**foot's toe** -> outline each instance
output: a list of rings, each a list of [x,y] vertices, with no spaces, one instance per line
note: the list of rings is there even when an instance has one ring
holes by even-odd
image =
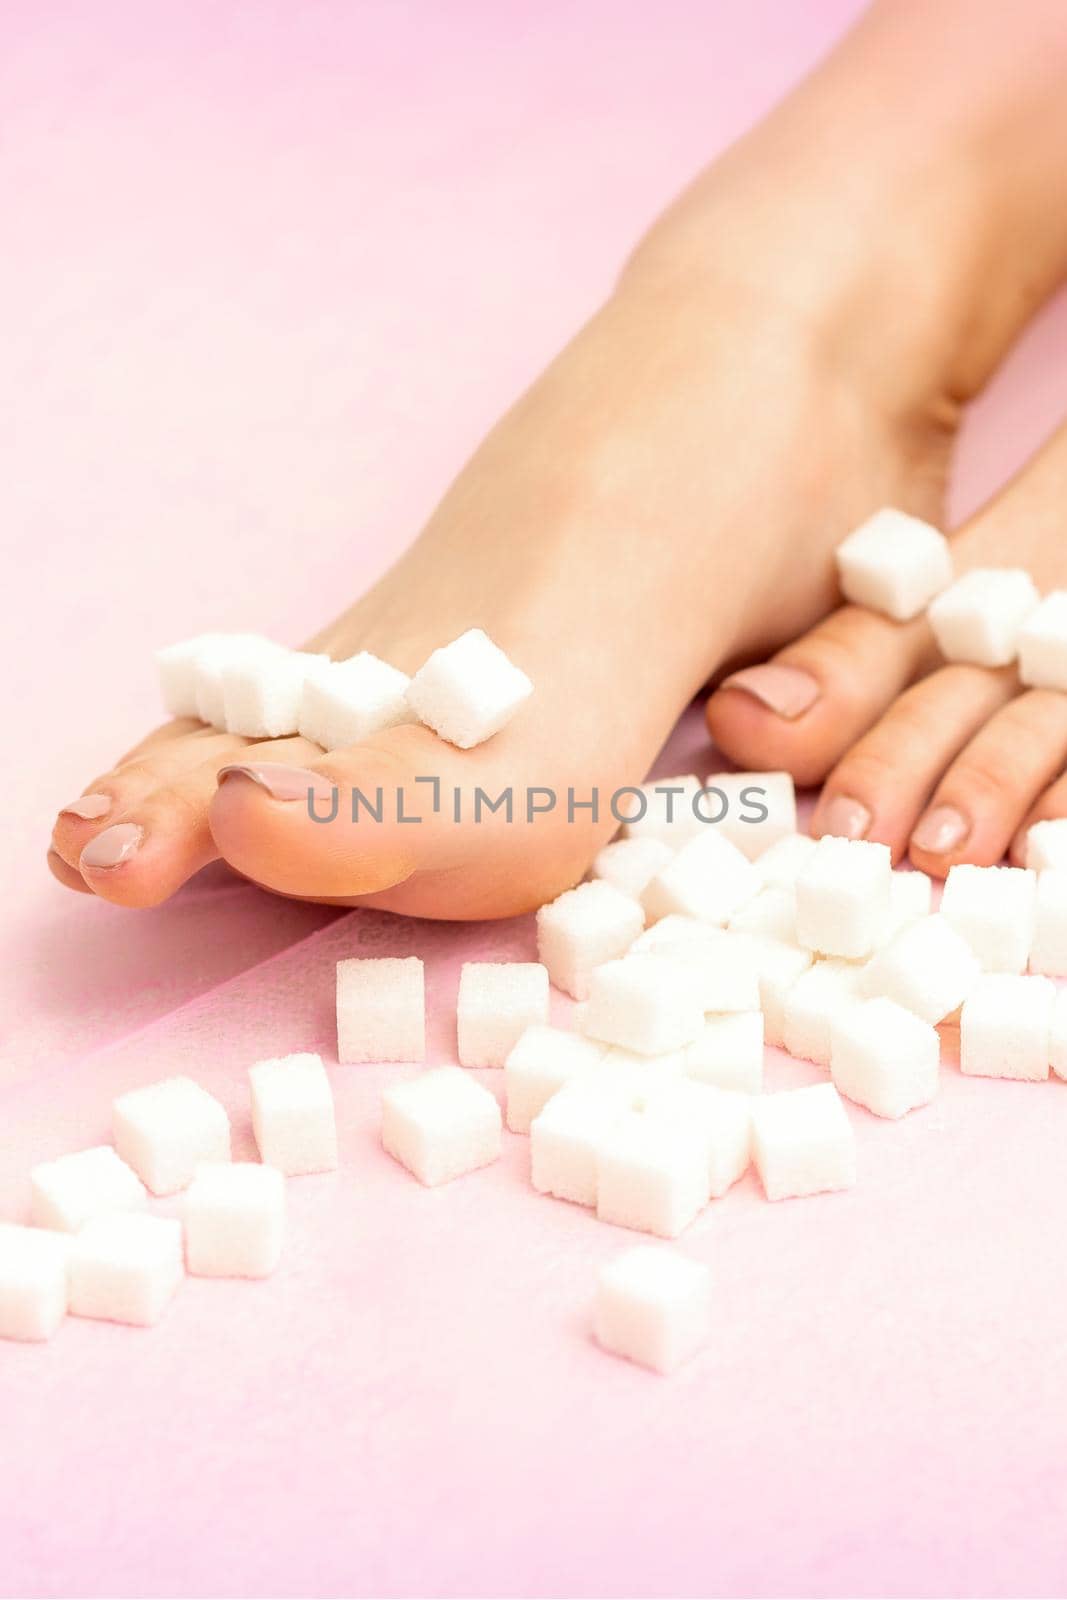
[[[812,833],[872,839],[889,844],[896,859],[905,853],[913,829],[932,791],[958,753],[1016,693],[1015,677],[1010,671],[997,672],[956,664],[936,672],[900,695],[870,731],[849,750],[828,778],[812,819]]]
[[[707,701],[706,713],[709,729],[718,747],[740,766],[759,770],[786,769],[803,785],[820,782],[846,750],[871,727],[909,683],[932,664],[936,654],[925,619],[901,625],[863,608],[846,605],[765,664],[745,668],[728,678]]]
[[[910,855],[915,865],[935,875],[944,875],[952,865],[962,861],[995,865],[1019,834],[1020,826],[1043,791],[1062,772],[1067,756],[1067,697],[1051,691],[1033,690],[1013,698],[974,735],[939,783],[910,839]]]
[[[91,890],[78,872],[67,864],[51,847],[47,853],[47,862],[50,870],[59,883],[65,887],[84,894],[90,894]]]

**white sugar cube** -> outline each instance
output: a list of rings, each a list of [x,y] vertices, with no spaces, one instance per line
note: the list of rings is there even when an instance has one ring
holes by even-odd
[[[593,972],[583,1026],[585,1035],[641,1054],[654,1055],[674,1050],[696,1039],[705,1026],[700,975],[657,955],[643,955],[605,963]]]
[[[817,841],[808,835],[792,833],[778,840],[758,855],[753,863],[762,888],[795,888],[796,880],[815,852]]]
[[[1030,955],[1030,969],[1032,973],[1067,978],[1067,868],[1052,868],[1041,872],[1037,882],[1034,932]]]
[[[324,1172],[338,1168],[337,1134],[333,1098],[328,1078],[320,1056],[308,1052],[259,1062],[249,1069],[252,1121],[255,1138],[263,1162],[290,1176]]]
[[[605,1350],[666,1375],[693,1356],[708,1339],[711,1322],[710,1272],[706,1266],[664,1248],[646,1246],[632,1249],[604,1266],[599,1273],[593,1316],[595,1339]]]
[[[714,831],[729,840],[751,861],[783,839],[796,834],[796,801],[794,780],[788,772],[773,772],[721,772],[710,774],[705,780],[705,798],[701,803],[702,814],[715,818]]]
[[[225,662],[221,670],[225,728],[230,733],[258,739],[276,738],[293,735],[297,732],[304,685],[310,674],[325,664],[326,656],[274,647],[252,652]]]
[[[211,636],[197,649],[194,668],[196,715],[204,722],[220,730],[225,729],[225,672],[241,663],[248,664],[264,659],[274,659],[280,647],[261,635],[232,633]]]
[[[763,1078],[764,1018],[758,1010],[707,1017],[702,1033],[685,1050],[684,1072],[687,1077],[721,1089],[757,1093],[761,1091]]]
[[[711,937],[697,940],[686,938],[676,943],[656,943],[650,948],[639,950],[636,943],[629,958],[657,962],[661,968],[688,973],[695,983],[704,1013],[720,1014],[758,1009],[760,1003],[757,967],[749,941],[712,925],[707,925]]]
[[[855,1004],[860,995],[864,969],[839,959],[820,960],[800,974],[785,996],[782,1037],[785,1048],[791,1055],[827,1066],[831,1056],[831,1027],[834,1020]]]
[[[69,1311],[74,1315],[141,1326],[155,1325],[183,1279],[181,1223],[176,1219],[133,1213],[116,1213],[91,1220],[72,1241],[69,1262]]]
[[[643,931],[630,947],[630,954],[638,954],[694,942],[720,942],[724,936],[724,930],[714,924],[702,921],[694,917],[671,913]]]
[[[493,1095],[460,1067],[444,1066],[388,1087],[382,1094],[382,1143],[385,1150],[427,1187],[437,1186],[492,1163],[501,1154],[502,1122],[499,1106]]]
[[[739,849],[725,838],[710,830],[682,847],[675,856],[647,885],[642,897],[642,903],[651,921],[674,913],[690,916],[722,926],[759,891],[760,885],[755,869]]]
[[[887,920],[881,931],[878,948],[883,947],[905,924],[930,914],[932,903],[932,881],[929,876],[916,870],[897,869],[891,874],[889,905]]]
[[[686,1052],[685,1048],[654,1055],[645,1055],[612,1045],[590,1074],[586,1074],[581,1081],[584,1087],[595,1087],[599,1085],[626,1096],[632,1109],[642,1109],[650,1095],[656,1092],[666,1083],[681,1077],[685,1069]]]
[[[696,1217],[710,1199],[707,1145],[700,1130],[690,1125],[648,1118],[644,1113],[630,1113],[604,1134],[596,1149],[596,1187],[598,1219],[670,1239],[678,1236]]]
[[[530,1127],[531,1185],[540,1192],[590,1207],[596,1206],[596,1153],[605,1135],[634,1108],[633,1086],[622,1083],[613,1085],[607,1078],[607,1059],[588,1082],[584,1076],[563,1087],[534,1118]]]
[[[873,998],[843,1010],[831,1020],[830,1077],[840,1093],[881,1117],[896,1119],[933,1099],[939,1084],[940,1040],[936,1029],[889,999]]]
[[[31,1220],[37,1227],[76,1232],[93,1217],[113,1212],[142,1209],[147,1203],[146,1191],[135,1171],[109,1146],[99,1146],[73,1153],[34,1167],[31,1171]]]
[[[876,946],[890,910],[891,856],[888,846],[873,842],[824,836],[796,881],[797,907],[797,943],[825,955],[857,960],[870,954]]]
[[[183,1213],[187,1270],[195,1276],[261,1278],[271,1275],[280,1261],[285,1232],[286,1195],[283,1173],[271,1166],[248,1162],[202,1163],[184,1198]]]
[[[979,977],[981,969],[978,959],[965,939],[939,913],[907,923],[863,968],[862,991],[865,997],[882,996],[893,1000],[925,1021],[934,1024],[941,1022],[961,1005]]]
[[[960,1019],[960,1068],[965,1075],[1038,1081],[1048,1077],[1051,1055],[1051,1032],[1057,987],[1046,977],[983,973],[964,1001]]]
[[[407,675],[369,652],[362,651],[350,659],[323,664],[305,675],[299,707],[298,728],[301,736],[330,751],[358,744],[380,731],[411,720],[407,697],[411,680]]]
[[[1040,872],[1052,868],[1067,868],[1067,817],[1041,821],[1032,825],[1028,831],[1026,841],[1026,868]]]
[[[1050,1023],[1050,1045],[1049,1052],[1051,1069],[1060,1079],[1067,1079],[1067,988],[1057,987]]]
[[[225,635],[212,631],[158,650],[155,654],[163,703],[168,713],[175,718],[195,717],[199,715],[197,697],[197,664],[203,654],[210,651]]]
[[[545,1024],[527,1027],[504,1062],[507,1128],[516,1133],[528,1134],[531,1123],[555,1093],[567,1083],[601,1062],[608,1048],[598,1041]]]
[[[592,875],[613,885],[623,893],[638,900],[650,880],[674,855],[673,847],[660,838],[648,836],[619,839],[602,847],[593,860]]]
[[[769,887],[762,890],[729,920],[730,931],[752,933],[786,942],[796,940],[796,894],[795,887]]]
[[[1029,616],[1019,631],[1018,645],[1019,675],[1022,683],[1030,687],[1067,690],[1067,590],[1060,589],[1048,594]]]
[[[622,826],[623,837],[632,840],[656,839],[676,849],[707,831],[708,825],[702,819],[704,812],[699,778],[694,774],[650,780],[631,793],[621,793],[617,802],[617,814],[626,818]]]
[[[407,695],[409,709],[438,735],[461,749],[469,749],[487,740],[505,726],[534,689],[530,680],[481,629],[472,628],[444,647],[436,649],[412,678]]]
[[[537,916],[538,955],[555,986],[581,1001],[588,997],[590,976],[594,968],[625,953],[644,928],[644,912],[639,903],[606,882],[594,880],[566,891],[555,900],[539,909]]]
[[[750,939],[757,970],[760,996],[760,1007],[763,1013],[765,1044],[783,1047],[787,997],[802,974],[814,964],[811,953],[794,945],[754,935],[737,935]]]
[[[883,508],[867,519],[838,546],[836,554],[841,590],[848,600],[885,614],[897,621],[907,621],[921,613],[932,599],[952,582],[953,570],[950,546],[942,534],[930,524],[894,508]]]
[[[178,1076],[129,1092],[116,1099],[113,1106],[112,1129],[116,1149],[154,1195],[168,1195],[188,1187],[200,1162],[227,1162],[230,1158],[230,1123],[223,1105],[189,1077]]]
[[[53,1336],[67,1312],[69,1241],[59,1234],[39,1228],[0,1222],[0,1338],[23,1341],[45,1341]]]
[[[468,1067],[502,1067],[512,1049],[527,1027],[549,1022],[549,978],[545,967],[538,963],[508,963],[468,962],[461,969],[457,1006],[458,1055],[461,1065]]]
[[[1027,572],[1021,569],[974,569],[961,577],[931,603],[927,614],[940,651],[947,661],[967,662],[990,667],[1006,666],[1015,660],[1021,627],[1040,602],[1038,592]]]
[[[804,1196],[851,1187],[857,1177],[854,1133],[836,1088],[831,1082],[789,1091],[759,1096],[752,1101],[754,1159],[768,1200]]]
[[[336,1000],[338,1059],[341,1063],[389,1062],[398,1061],[422,1062],[425,1058],[425,991],[423,962],[418,958],[348,958],[336,963]]]
[[[1026,966],[1034,931],[1036,875],[1026,869],[962,864],[951,867],[946,881],[939,913],[968,943],[978,957],[984,971],[1021,974]]]
[[[708,1193],[711,1198],[721,1197],[744,1173],[750,1164],[752,1137],[752,1098],[749,1094],[734,1092],[705,1083],[684,1078],[665,1085],[645,1102],[644,1115],[647,1120],[675,1130],[691,1129],[698,1132],[703,1142],[708,1166]]]

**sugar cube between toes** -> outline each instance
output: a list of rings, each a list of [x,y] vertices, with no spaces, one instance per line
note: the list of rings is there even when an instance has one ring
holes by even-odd
[[[962,864],[951,867],[946,880],[939,913],[969,943],[984,971],[1019,975],[1026,967],[1034,930],[1037,875],[1026,869]]]
[[[457,1004],[458,1053],[461,1064],[467,1067],[502,1067],[512,1049],[527,1027],[548,1022],[549,1004],[549,980],[546,968],[538,963],[503,963],[472,962],[462,965]]]
[[[275,1271],[281,1257],[285,1232],[286,1201],[284,1176],[277,1168],[250,1162],[202,1163],[183,1200],[183,1215],[187,1270],[195,1276],[263,1279]]]
[[[568,1083],[602,1061],[609,1047],[599,1041],[547,1025],[534,1025],[526,1028],[509,1053],[504,1068],[507,1126],[514,1133],[528,1134],[531,1123],[555,1093]]]
[[[210,636],[197,651],[194,667],[196,714],[203,722],[220,730],[225,729],[225,673],[239,664],[273,658],[280,647],[262,636],[249,633],[230,633]]]
[[[472,748],[490,738],[506,725],[534,689],[530,680],[481,629],[472,628],[445,646],[434,651],[412,679],[407,694],[408,706],[417,718],[444,739],[462,749]]]
[[[825,836],[819,840],[815,851],[797,879],[797,943],[823,955],[852,959],[867,957],[876,946],[890,911],[891,856],[888,847],[874,842]]]
[[[1047,977],[983,973],[964,1001],[960,1019],[960,1068],[965,1075],[1039,1081],[1048,1077],[1051,1058],[1051,1033],[1057,988]]]
[[[223,1105],[189,1077],[177,1076],[126,1093],[114,1101],[112,1123],[115,1148],[154,1195],[168,1195],[188,1187],[200,1162],[224,1162],[230,1159],[230,1122]]]
[[[421,1062],[425,1057],[425,987],[423,962],[418,957],[387,958],[347,958],[336,963],[336,1003],[338,1058],[342,1064],[399,1061]]]
[[[1027,618],[1037,607],[1040,597],[1028,573],[1021,569],[975,569],[965,574],[932,601],[928,611],[928,618],[941,653],[947,661],[972,663],[992,668],[1009,665],[1016,657],[1020,632]]]
[[[332,1092],[323,1062],[317,1054],[301,1053],[282,1058],[264,1060],[249,1068],[252,1122],[256,1142],[263,1162],[290,1176],[318,1173],[338,1168],[337,1132]]]
[[[936,1025],[961,1006],[981,974],[980,962],[968,942],[939,913],[907,923],[864,967],[860,990],[866,998],[882,996],[893,1000],[922,1019]]]
[[[224,663],[221,672],[225,728],[230,733],[258,739],[268,739],[292,735],[297,732],[303,689],[309,674],[327,663],[325,656],[275,647],[253,651]]]
[[[146,1190],[139,1177],[111,1146],[99,1146],[73,1153],[39,1165],[30,1170],[31,1220],[38,1227],[75,1233],[92,1218],[112,1212],[143,1209],[147,1201]]]
[[[0,1222],[0,1338],[30,1342],[46,1341],[53,1336],[66,1314],[68,1299],[69,1241],[60,1234],[38,1227],[28,1227]]]
[[[933,1099],[939,1085],[940,1039],[936,1029],[889,999],[873,998],[844,1009],[831,1019],[830,1063],[832,1080],[840,1093],[879,1116],[895,1120]]]
[[[202,654],[210,651],[225,635],[212,631],[157,650],[155,656],[163,704],[169,715],[178,718],[195,717],[199,715],[197,697],[197,666]]]
[[[711,1322],[710,1272],[706,1266],[665,1248],[646,1246],[629,1250],[604,1266],[598,1277],[593,1319],[595,1339],[604,1349],[665,1375],[693,1356],[708,1339]]]
[[[389,1087],[382,1094],[382,1145],[387,1152],[427,1187],[438,1186],[497,1160],[501,1150],[502,1124],[500,1109],[494,1096],[463,1069],[446,1065]]]
[[[855,1137],[837,1090],[831,1082],[753,1098],[753,1157],[768,1200],[806,1196],[853,1186],[856,1176]]]
[[[301,736],[330,751],[358,744],[376,733],[411,720],[407,697],[411,679],[407,675],[369,652],[363,651],[349,659],[323,663],[305,675],[299,706],[298,729]]]
[[[1056,590],[1045,597],[1023,624],[1019,633],[1019,677],[1028,687],[1067,690],[1067,590]]]
[[[181,1223],[176,1219],[136,1213],[116,1213],[97,1217],[85,1225],[72,1242],[69,1263],[69,1310],[74,1315],[141,1326],[155,1325],[183,1279]]]
[[[940,531],[920,519],[888,506],[875,513],[856,529],[839,545],[836,554],[841,587],[846,599],[904,622],[919,615],[936,595],[952,583],[953,569],[949,544]]]
[[[541,907],[536,915],[538,955],[554,985],[579,1001],[587,999],[592,969],[624,954],[643,931],[645,916],[640,904],[607,882],[595,879],[566,891],[555,900]]]

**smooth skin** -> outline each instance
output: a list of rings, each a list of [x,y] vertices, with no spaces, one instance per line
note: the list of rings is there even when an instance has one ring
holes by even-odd
[[[887,503],[940,523],[953,444],[963,410],[1067,270],[1067,30],[1059,0],[1030,0],[1009,12],[960,0],[880,0],[816,73],[696,181],[641,241],[608,301],[484,440],[414,544],[380,583],[310,644],[339,658],[367,648],[411,673],[433,648],[473,626],[483,627],[534,680],[535,693],[504,732],[474,751],[456,751],[422,727],[401,727],[329,756],[299,737],[256,744],[187,721],[167,724],[94,781],[56,821],[49,860],[59,881],[129,907],[156,905],[216,856],[278,894],[442,918],[503,916],[531,908],[575,882],[616,824],[606,806],[568,816],[565,801],[639,782],[684,706],[706,684],[779,651],[760,686],[749,673],[711,698],[708,720],[726,751],[747,764],[789,767],[806,782],[833,773],[818,819],[844,798],[871,811],[870,837],[891,831],[899,854],[926,799],[951,805],[938,785],[954,757],[932,712],[912,728],[896,699],[935,664],[925,624],[895,625],[836,605],[833,548],[857,521]],[[414,825],[312,821],[307,789],[403,792]],[[862,741],[895,717],[923,783],[891,804]],[[991,509],[958,536],[971,564],[1021,561],[1014,513]],[[952,669],[971,685],[954,720],[975,737],[1013,698],[1008,676]],[[550,787],[563,799],[551,813],[470,821],[474,789],[496,793]],[[464,822],[432,809],[419,775],[464,792]],[[1034,572],[1040,583],[1067,582],[1067,558],[1037,539]],[[1040,776],[1035,753],[1031,783],[1051,781],[1065,754],[1053,738]],[[965,854],[997,836],[972,818]],[[1037,487],[1046,529],[1053,518],[1046,477]]]

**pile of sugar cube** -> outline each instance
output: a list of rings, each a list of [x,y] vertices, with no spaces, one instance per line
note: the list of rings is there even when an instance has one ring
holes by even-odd
[[[195,717],[218,729],[260,740],[300,734],[328,751],[354,745],[385,729],[418,721],[458,748],[469,749],[502,730],[532,691],[531,681],[481,629],[473,628],[432,653],[412,678],[366,650],[339,662],[319,654],[288,649],[256,634],[210,633],[161,649],[156,657],[164,706],[173,717]]]

